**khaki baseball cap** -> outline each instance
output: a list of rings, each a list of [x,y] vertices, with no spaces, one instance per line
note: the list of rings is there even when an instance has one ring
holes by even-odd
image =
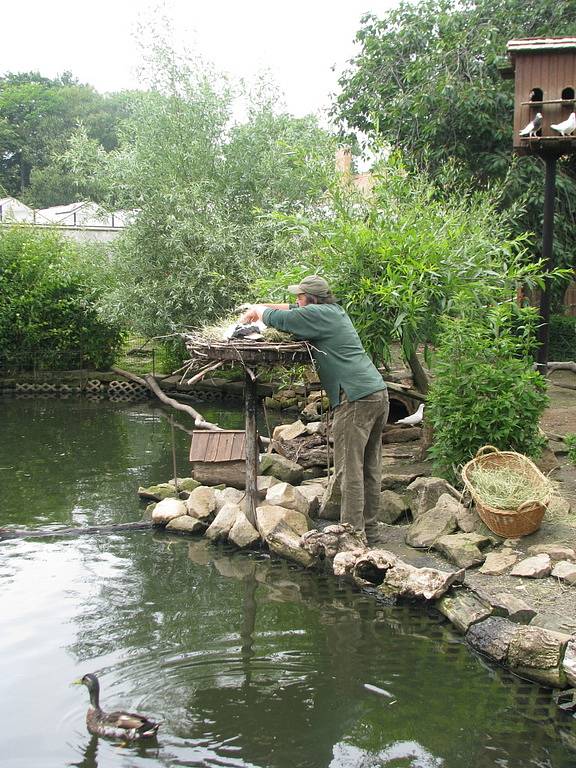
[[[288,292],[295,294],[299,294],[303,293],[323,298],[328,297],[331,293],[330,287],[327,281],[323,278],[317,275],[311,275],[306,277],[298,284],[288,286]]]

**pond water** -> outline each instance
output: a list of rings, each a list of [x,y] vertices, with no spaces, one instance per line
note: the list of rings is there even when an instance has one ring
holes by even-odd
[[[307,572],[259,553],[237,553],[226,547],[149,530],[83,537],[7,540],[0,544],[0,764],[5,768],[208,766],[344,768],[420,768],[501,767],[567,768],[576,765],[576,720],[556,710],[549,691],[493,668],[470,651],[442,617],[420,605],[389,605],[336,579]],[[142,507],[135,494],[136,486],[169,479],[172,469],[170,421],[149,405],[73,400],[5,400],[0,401],[2,436],[0,443],[0,524],[36,527],[121,522],[140,519]],[[100,675],[103,705],[138,710],[164,721],[156,743],[129,747],[89,736],[85,727],[87,689],[69,683],[88,671]],[[241,413],[215,411],[198,405],[206,417],[231,428],[242,424]],[[175,431],[179,475],[187,475],[188,435]],[[365,688],[366,683],[384,690],[384,695]]]

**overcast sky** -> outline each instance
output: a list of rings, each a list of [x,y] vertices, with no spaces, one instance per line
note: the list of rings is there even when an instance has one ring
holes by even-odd
[[[155,8],[162,7],[183,42],[222,69],[235,76],[251,79],[260,71],[268,68],[284,93],[287,110],[298,116],[325,108],[337,86],[337,75],[355,51],[353,40],[364,12],[382,15],[396,0],[293,0],[282,2],[271,0],[171,0],[161,3],[155,0],[101,0],[91,3],[74,0],[16,2],[3,2],[0,17],[0,73],[36,70],[50,78],[69,70],[80,80],[104,92],[136,87],[139,50],[136,39],[138,25],[152,18]]]

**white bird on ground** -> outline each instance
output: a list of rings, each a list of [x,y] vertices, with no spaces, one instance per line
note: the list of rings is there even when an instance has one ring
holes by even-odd
[[[522,137],[526,136],[531,137],[536,136],[537,131],[541,129],[542,123],[542,114],[539,112],[537,112],[533,120],[526,125],[518,134]]]
[[[550,127],[559,133],[563,136],[571,135],[576,128],[576,112],[573,111],[568,118],[564,121],[558,124],[552,124]]]
[[[416,412],[402,419],[397,420],[394,424],[398,424],[412,426],[416,425],[422,422],[424,409],[424,404],[420,404]]]

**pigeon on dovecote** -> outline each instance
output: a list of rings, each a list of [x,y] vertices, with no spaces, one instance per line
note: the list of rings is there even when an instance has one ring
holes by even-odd
[[[559,133],[563,136],[567,136],[572,134],[576,128],[576,112],[573,111],[568,118],[564,121],[558,124],[551,124],[551,128]]]
[[[519,133],[520,137],[531,137],[535,136],[540,129],[542,125],[542,114],[539,112],[537,112],[533,120],[526,125]]]
[[[416,412],[402,419],[396,420],[395,424],[414,426],[422,422],[424,409],[424,404],[420,404]]]

